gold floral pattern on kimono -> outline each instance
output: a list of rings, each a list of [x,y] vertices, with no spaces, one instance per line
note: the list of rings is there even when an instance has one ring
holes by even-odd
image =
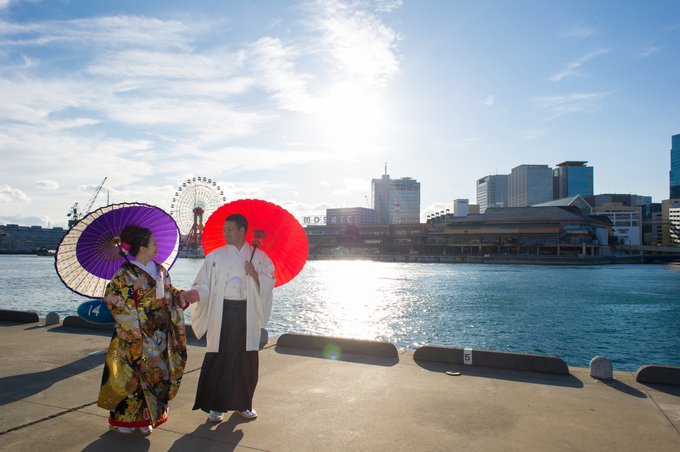
[[[168,402],[175,396],[179,388],[187,357],[184,316],[178,290],[172,286],[168,271],[156,262],[158,271],[164,282],[164,298],[156,298],[156,281],[145,271],[131,263],[124,263],[107,287],[105,294],[105,300],[116,322],[116,326],[107,355],[98,402],[98,406],[110,410],[110,422],[116,425],[140,426],[149,425],[155,426],[166,419]],[[147,278],[147,288],[136,290],[136,302],[132,284],[142,275]]]

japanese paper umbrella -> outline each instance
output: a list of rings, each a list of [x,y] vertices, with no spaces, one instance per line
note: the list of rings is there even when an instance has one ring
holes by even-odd
[[[55,255],[55,265],[58,275],[67,287],[78,294],[91,298],[103,297],[106,286],[126,259],[119,254],[120,234],[125,227],[132,224],[149,229],[156,240],[159,247],[156,261],[169,269],[174,263],[178,254],[180,242],[180,232],[173,218],[159,207],[138,203],[123,203],[103,207],[89,214],[72,227],[62,240]],[[134,260],[133,256],[129,255],[127,259]]]
[[[285,209],[275,204],[263,200],[251,199],[243,199],[226,204],[215,211],[208,219],[203,230],[202,245],[206,254],[226,244],[223,234],[224,221],[229,215],[237,213],[244,215],[248,221],[248,229],[244,238],[252,247],[254,242],[259,242],[258,247],[267,254],[275,266],[276,287],[280,286],[291,280],[301,271],[305,264],[308,256],[308,241],[304,230],[298,221]]]

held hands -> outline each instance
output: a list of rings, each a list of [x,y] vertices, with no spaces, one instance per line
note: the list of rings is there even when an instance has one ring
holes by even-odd
[[[200,299],[200,295],[197,290],[190,290],[188,291],[181,291],[179,295],[181,300],[185,303],[189,303],[192,304],[199,301]]]

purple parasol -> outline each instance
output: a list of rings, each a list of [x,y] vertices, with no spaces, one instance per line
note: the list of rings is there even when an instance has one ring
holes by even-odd
[[[58,275],[67,287],[78,294],[91,298],[102,297],[106,286],[116,272],[125,261],[119,254],[120,233],[127,226],[133,224],[150,229],[159,247],[158,255],[155,260],[168,269],[174,264],[178,254],[180,242],[180,232],[173,218],[159,207],[139,203],[124,203],[103,207],[89,214],[72,227],[62,240],[55,255],[55,265]],[[128,259],[133,260],[133,256],[129,255]]]

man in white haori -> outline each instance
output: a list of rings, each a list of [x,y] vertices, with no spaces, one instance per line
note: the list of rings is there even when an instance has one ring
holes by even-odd
[[[273,263],[261,249],[254,250],[244,239],[249,224],[242,214],[234,214],[227,217],[224,224],[223,233],[227,244],[209,253],[188,294],[191,301],[191,324],[197,339],[206,335],[207,348],[199,380],[194,408],[210,412],[210,421],[222,421],[224,411],[234,410],[249,420],[258,416],[252,408],[252,399],[258,377],[258,354],[261,327],[265,326],[271,314],[275,281]]]

